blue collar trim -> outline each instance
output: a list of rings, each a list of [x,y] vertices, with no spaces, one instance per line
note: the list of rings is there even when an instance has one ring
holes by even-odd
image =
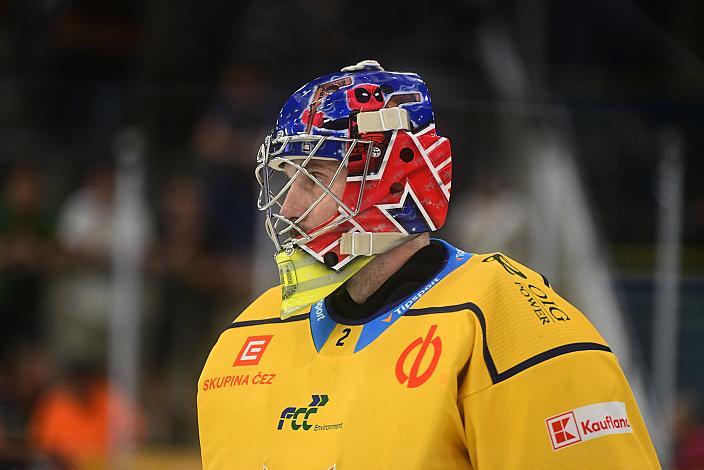
[[[387,310],[385,314],[378,316],[362,326],[362,330],[355,346],[354,353],[359,351],[370,344],[410,309],[423,295],[429,291],[444,278],[471,258],[472,254],[463,251],[442,240],[434,239],[444,245],[448,255],[446,262],[440,272],[420,288]],[[316,350],[320,351],[334,329],[337,323],[329,314],[325,305],[325,298],[313,305],[309,314],[309,319],[311,331]]]

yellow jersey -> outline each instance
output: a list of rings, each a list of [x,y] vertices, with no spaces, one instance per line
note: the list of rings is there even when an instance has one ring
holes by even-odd
[[[362,324],[345,324],[331,318],[325,299],[313,305],[309,313],[280,320],[280,288],[272,288],[256,300],[223,332],[210,353],[198,383],[198,411],[202,461],[205,469],[367,469],[652,469],[660,467],[639,409],[617,360],[602,337],[584,315],[558,295],[543,276],[499,253],[484,255],[467,253],[443,242],[447,255],[443,269],[418,290]]]

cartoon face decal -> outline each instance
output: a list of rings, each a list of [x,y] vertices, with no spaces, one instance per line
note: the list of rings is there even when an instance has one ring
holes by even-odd
[[[381,88],[379,85],[367,84],[362,84],[346,90],[348,106],[349,106],[350,110],[362,112],[375,111],[381,109],[384,105],[384,96]]]

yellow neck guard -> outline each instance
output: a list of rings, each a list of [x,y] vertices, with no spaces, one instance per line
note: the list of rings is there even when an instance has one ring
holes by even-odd
[[[284,249],[275,255],[275,261],[278,266],[282,290],[281,318],[286,319],[297,313],[301,313],[316,302],[326,297],[361,269],[375,257],[373,256],[358,256],[340,270],[336,271],[328,267],[300,248],[295,248],[289,255]]]

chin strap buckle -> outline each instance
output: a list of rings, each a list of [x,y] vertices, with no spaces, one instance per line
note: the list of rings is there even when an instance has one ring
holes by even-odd
[[[358,232],[344,233],[341,238],[340,253],[356,256],[371,256],[383,253],[395,247],[408,240],[410,236],[405,234],[397,233],[380,233]]]

